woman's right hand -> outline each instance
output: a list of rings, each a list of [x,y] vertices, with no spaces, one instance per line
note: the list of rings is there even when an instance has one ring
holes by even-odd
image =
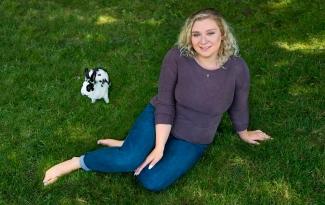
[[[149,165],[148,169],[152,169],[151,168],[156,165],[155,164],[159,162],[163,156],[163,149],[155,147],[152,151],[147,157],[143,163],[134,171],[134,175],[139,175],[140,173],[143,169],[145,167],[149,164]]]

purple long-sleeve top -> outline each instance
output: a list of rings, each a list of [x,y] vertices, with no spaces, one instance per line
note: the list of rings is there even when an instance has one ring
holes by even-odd
[[[221,68],[214,70],[208,70],[202,67],[196,62],[194,58],[183,56],[178,48],[172,48],[166,55],[163,61],[160,74],[159,81],[158,95],[152,98],[151,103],[155,108],[155,124],[168,124],[172,125],[171,134],[175,137],[194,143],[205,144],[210,144],[213,140],[224,112],[228,112],[234,128],[238,132],[247,129],[249,121],[248,103],[249,85],[249,70],[244,60],[239,57],[231,56],[225,64]]]

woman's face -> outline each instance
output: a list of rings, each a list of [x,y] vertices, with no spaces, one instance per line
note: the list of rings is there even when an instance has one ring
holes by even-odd
[[[200,58],[208,59],[212,58],[216,59],[219,49],[222,37],[221,36],[221,32],[215,20],[209,18],[202,20],[198,20],[193,24],[191,37],[191,41],[193,48],[196,52],[197,53],[197,57]]]

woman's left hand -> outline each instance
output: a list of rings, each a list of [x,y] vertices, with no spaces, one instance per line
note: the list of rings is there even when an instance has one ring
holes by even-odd
[[[245,130],[238,133],[241,139],[246,142],[250,144],[256,144],[256,145],[260,144],[259,141],[263,141],[271,139],[274,139],[262,131],[261,130],[249,131]]]

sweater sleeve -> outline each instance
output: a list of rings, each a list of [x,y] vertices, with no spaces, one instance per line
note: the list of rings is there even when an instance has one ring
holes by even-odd
[[[156,104],[155,115],[155,124],[173,124],[175,113],[175,98],[174,93],[177,80],[177,63],[176,59],[177,55],[177,51],[175,47],[168,52],[164,58],[162,65],[159,79],[158,92]]]
[[[236,68],[238,71],[237,73],[235,87],[235,91],[233,101],[228,111],[231,120],[234,128],[237,132],[243,131],[243,130],[247,129],[249,122],[249,114],[248,101],[249,91],[250,79],[248,67],[244,60],[240,58],[238,58],[238,64]]]

